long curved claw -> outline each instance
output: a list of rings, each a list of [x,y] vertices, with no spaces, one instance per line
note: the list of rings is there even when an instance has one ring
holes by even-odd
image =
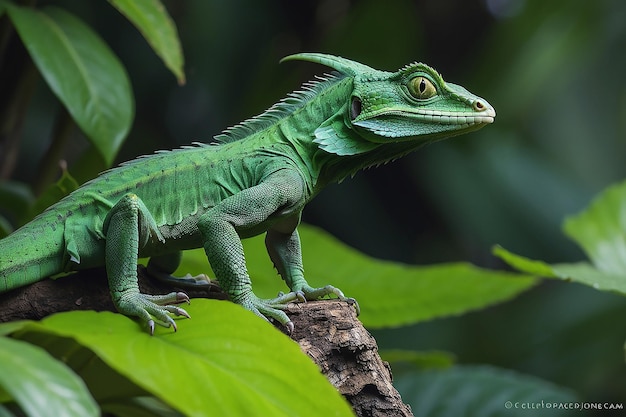
[[[307,300],[306,295],[303,291],[299,290],[301,291],[295,291],[294,293],[296,296],[298,301],[303,302],[301,303],[306,303]]]
[[[175,322],[171,317],[167,316],[167,326],[165,327],[173,327],[175,333],[176,331],[177,333],[177,326]]]
[[[189,314],[183,309],[179,307],[171,305],[166,305],[161,307],[176,316],[182,316],[186,318],[191,318]]]
[[[185,302],[185,303],[190,304],[190,300],[187,294],[182,292],[175,292],[177,293],[173,293],[167,295],[166,297],[170,297],[174,294],[175,298],[174,300],[168,302],[170,303],[177,304]]]
[[[292,321],[290,321],[286,324],[287,332],[290,336],[293,333],[294,329],[294,325]]]

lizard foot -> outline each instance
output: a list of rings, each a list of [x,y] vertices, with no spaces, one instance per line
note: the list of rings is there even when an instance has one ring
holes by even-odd
[[[292,334],[294,327],[293,323],[289,318],[284,311],[290,303],[298,301],[302,302],[306,301],[303,294],[294,292],[286,294],[281,294],[277,297],[272,299],[261,299],[252,293],[250,293],[240,299],[232,300],[259,316],[268,321],[273,320],[277,321],[286,327],[288,334]]]
[[[294,292],[298,294],[305,300],[316,300],[323,297],[328,296],[335,295],[338,299],[347,303],[355,307],[357,317],[360,313],[360,308],[358,303],[355,299],[350,297],[346,297],[341,290],[331,285],[327,285],[319,288],[315,288],[305,285],[298,289],[294,289]]]
[[[189,298],[185,293],[179,292],[175,292],[165,295],[148,295],[133,291],[120,294],[119,297],[114,297],[115,304],[119,312],[126,315],[138,317],[148,328],[151,335],[154,334],[155,323],[164,327],[173,327],[174,331],[178,330],[176,324],[170,314],[190,318],[189,314],[183,309],[174,305],[185,302],[189,304]]]
[[[294,328],[293,322],[289,318],[284,311],[291,302],[305,302],[308,300],[316,300],[325,296],[335,295],[340,300],[346,302],[354,307],[358,316],[360,313],[360,308],[358,302],[353,298],[345,297],[342,291],[337,288],[330,285],[319,288],[315,288],[305,285],[298,289],[286,294],[279,293],[277,298],[269,299],[261,299],[251,293],[241,299],[234,301],[268,321],[271,319],[276,320],[287,328],[288,334],[291,334]]]

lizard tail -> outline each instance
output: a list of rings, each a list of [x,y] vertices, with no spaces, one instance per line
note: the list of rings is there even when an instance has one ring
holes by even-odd
[[[0,293],[36,282],[53,275],[63,272],[64,251],[63,228],[59,227],[54,230],[47,229],[35,223],[26,225],[0,241]]]

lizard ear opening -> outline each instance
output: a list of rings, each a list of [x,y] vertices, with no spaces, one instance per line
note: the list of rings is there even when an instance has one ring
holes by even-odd
[[[357,97],[353,97],[351,102],[350,115],[350,120],[353,121],[361,114],[362,109],[362,105],[361,100]]]

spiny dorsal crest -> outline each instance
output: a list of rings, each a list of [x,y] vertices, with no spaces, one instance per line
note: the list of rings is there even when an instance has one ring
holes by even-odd
[[[315,97],[321,91],[334,84],[346,76],[352,76],[363,75],[376,77],[388,75],[389,73],[376,70],[366,65],[347,59],[331,55],[316,53],[301,53],[285,57],[280,62],[299,60],[321,64],[336,70],[340,74],[329,75],[318,77],[316,81],[306,83],[301,90],[291,93],[285,98],[271,107],[263,113],[259,115],[227,129],[221,134],[214,137],[217,143],[226,143],[241,140],[259,131],[267,128],[293,113],[296,109],[300,108]]]
[[[238,124],[227,129],[221,134],[215,136],[214,139],[218,144],[227,143],[241,140],[257,132],[265,129],[273,125],[294,112],[316,97],[319,92],[334,84],[343,78],[342,76],[330,75],[322,77],[317,77],[316,81],[311,81],[304,84],[300,90],[290,93],[280,101],[261,114]]]

